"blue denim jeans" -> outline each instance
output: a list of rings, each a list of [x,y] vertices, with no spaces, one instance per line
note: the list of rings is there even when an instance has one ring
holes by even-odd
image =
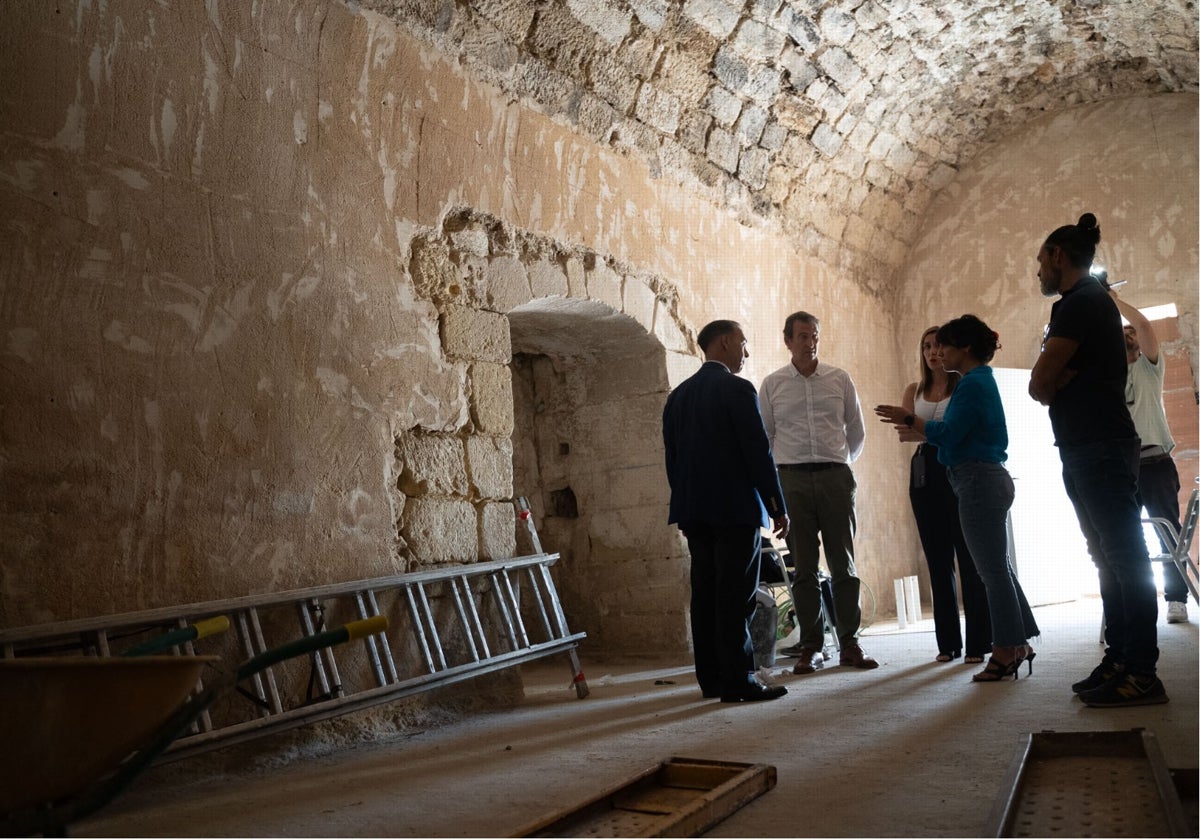
[[[992,627],[992,643],[997,646],[1021,645],[1041,634],[1029,604],[1011,565],[1008,553],[1007,516],[1015,495],[1014,484],[1004,465],[979,461],[969,461],[948,468],[947,473],[952,488],[958,498],[960,519],[964,537],[986,591]]]
[[[1115,662],[1123,662],[1132,674],[1154,674],[1159,652],[1157,646],[1157,591],[1142,529],[1140,507],[1136,499],[1139,447],[1138,438],[1059,446],[1062,461],[1064,487],[1074,507],[1092,560],[1097,567],[1106,627],[1106,657]]]

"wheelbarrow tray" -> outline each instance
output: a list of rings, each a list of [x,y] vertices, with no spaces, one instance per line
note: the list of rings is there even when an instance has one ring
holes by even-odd
[[[517,837],[689,837],[701,834],[776,785],[777,774],[775,766],[673,757],[579,804],[547,816],[527,825],[512,836]]]
[[[212,656],[150,656],[127,658],[62,656],[0,659],[0,746],[6,759],[0,763],[0,815],[72,795],[117,767],[125,757],[145,744],[197,687],[203,666],[220,658]]]
[[[387,618],[377,615],[295,640],[263,652],[228,671],[220,671],[201,688],[199,682],[200,671],[219,656],[26,657],[0,661],[0,747],[9,759],[0,778],[0,835],[61,834],[68,825],[107,804],[147,767],[225,691],[235,690],[237,683],[278,662],[387,630]]]

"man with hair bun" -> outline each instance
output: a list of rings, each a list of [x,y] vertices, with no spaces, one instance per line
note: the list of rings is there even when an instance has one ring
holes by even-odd
[[[1106,629],[1106,652],[1089,676],[1073,684],[1072,689],[1088,707],[1116,707],[1166,703],[1169,697],[1157,675],[1157,591],[1142,529],[1137,483],[1140,443],[1125,400],[1126,350],[1119,310],[1100,282],[1089,273],[1101,235],[1095,215],[1086,212],[1077,223],[1054,229],[1037,253],[1038,277],[1043,295],[1060,297],[1053,305],[1042,352],[1032,371],[1029,392],[1034,399],[1047,406],[1062,462],[1064,487],[1074,507],[1092,559],[1098,570]]]

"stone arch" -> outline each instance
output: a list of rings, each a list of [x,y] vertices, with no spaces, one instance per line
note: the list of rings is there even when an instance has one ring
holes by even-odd
[[[554,571],[571,628],[589,633],[584,653],[593,658],[686,655],[690,647],[688,620],[688,562],[685,545],[677,530],[666,523],[669,493],[663,466],[661,411],[671,387],[699,366],[694,341],[678,318],[676,287],[662,278],[635,273],[588,250],[518,230],[493,217],[467,209],[449,213],[440,229],[414,239],[410,267],[415,290],[437,308],[446,357],[466,363],[469,416],[452,437],[496,439],[489,451],[512,451],[511,495],[528,497],[544,549],[563,556]],[[481,523],[480,544],[500,545],[493,523]],[[479,372],[493,373],[507,361],[512,384],[481,377]],[[517,554],[531,550],[520,523],[515,523]]]
[[[687,609],[688,590],[686,557],[680,549],[678,532],[665,523],[669,493],[663,468],[661,413],[669,388],[664,347],[634,319],[594,300],[550,299],[534,300],[509,312],[513,351],[514,437],[514,486],[530,498],[546,549],[561,553],[556,576],[571,624],[589,633],[587,652],[599,657],[686,654],[688,647]]]

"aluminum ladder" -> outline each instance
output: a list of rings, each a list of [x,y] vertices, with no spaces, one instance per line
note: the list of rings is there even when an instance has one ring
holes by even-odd
[[[533,537],[537,554],[357,581],[71,621],[0,630],[0,658],[57,655],[115,656],[151,652],[158,646],[177,655],[216,654],[232,666],[300,635],[310,635],[346,622],[381,615],[388,619],[388,629],[337,650],[327,649],[272,666],[248,680],[225,702],[214,706],[194,724],[190,733],[175,740],[165,757],[179,758],[442,687],[554,654],[565,653],[570,661],[572,688],[581,700],[589,691],[576,651],[586,632],[570,632],[550,570],[560,555],[542,552],[524,498],[516,503]],[[234,632],[209,632],[229,625]]]
[[[1197,589],[1197,582],[1200,578],[1200,570],[1190,553],[1194,539],[1200,514],[1200,488],[1193,490],[1185,507],[1184,515],[1180,530],[1176,531],[1172,522],[1160,517],[1146,517],[1141,520],[1142,524],[1152,526],[1165,551],[1150,555],[1150,562],[1169,563],[1173,564],[1184,581],[1193,600],[1200,604],[1200,594]],[[1099,644],[1106,644],[1106,622],[1102,613],[1099,637]]]
[[[1165,519],[1158,517],[1143,518],[1143,523],[1152,525],[1161,544],[1165,547],[1165,551],[1151,556],[1152,562],[1172,563],[1184,580],[1193,600],[1200,604],[1200,594],[1197,590],[1197,582],[1200,578],[1200,574],[1190,552],[1197,528],[1198,510],[1200,506],[1200,488],[1192,491],[1185,508],[1180,530],[1176,532],[1173,524]]]

